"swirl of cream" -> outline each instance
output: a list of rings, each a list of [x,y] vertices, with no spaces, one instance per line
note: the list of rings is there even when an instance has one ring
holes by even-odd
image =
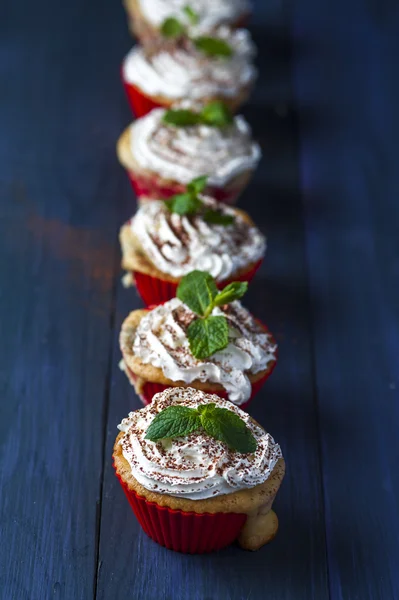
[[[218,280],[226,280],[233,274],[262,258],[265,254],[266,246],[265,238],[257,228],[248,224],[235,210],[204,196],[199,196],[206,207],[236,217],[232,225],[224,226],[207,223],[201,215],[185,215],[171,214],[163,201],[153,201],[143,204],[132,219],[130,224],[132,232],[149,259],[158,269],[174,277],[179,278],[196,269],[207,271]]]
[[[157,173],[161,177],[186,184],[196,177],[206,174],[209,176],[208,183],[215,186],[222,187],[236,176],[246,171],[255,169],[261,157],[260,146],[252,140],[251,130],[248,124],[242,116],[235,117],[232,125],[222,128],[201,125],[188,127],[176,127],[165,125],[162,121],[165,109],[155,109],[131,125],[130,143],[132,156],[141,168]]]
[[[189,388],[169,388],[163,392],[155,395],[151,404],[140,410],[131,413],[118,427],[125,434],[120,441],[124,458],[128,461],[133,475],[137,481],[147,489],[158,493],[196,500],[232,493],[264,483],[269,477],[282,454],[279,445],[243,411],[217,396],[208,394]],[[240,454],[231,450],[223,443],[211,437],[202,429],[187,436],[155,443],[145,439],[148,427],[159,412],[170,406],[180,405],[194,408],[209,403],[215,403],[218,407],[227,409],[239,416],[250,429],[257,442],[257,448],[254,454]]]
[[[166,50],[162,50],[149,54],[142,48],[138,46],[134,47],[125,58],[122,68],[124,80],[129,83],[137,86],[146,94],[152,96],[161,96],[173,99],[188,98],[198,99],[216,96],[233,97],[244,87],[252,83],[256,76],[256,69],[251,62],[254,54],[254,47],[248,31],[242,29],[231,32],[227,27],[220,27],[217,32],[218,37],[227,41],[234,51],[233,55],[229,58],[208,57],[195,48],[193,44],[186,42],[181,46]]]
[[[196,315],[178,299],[175,298],[150,311],[141,319],[133,340],[133,353],[144,363],[160,368],[168,379],[174,381],[184,381],[187,385],[196,380],[218,383],[226,390],[230,401],[241,406],[251,397],[251,383],[247,374],[255,374],[267,369],[276,359],[277,347],[269,334],[265,332],[248,311],[237,301],[226,306],[213,309],[212,315],[224,315],[227,319],[229,327],[229,343],[226,348],[203,360],[197,359],[191,354],[187,333],[187,328]]]
[[[209,32],[219,25],[233,23],[250,11],[250,3],[246,0],[196,0],[193,7],[198,17],[198,24],[189,29],[194,33],[200,33]],[[190,26],[190,21],[184,11],[184,7],[188,5],[187,0],[139,0],[139,4],[141,12],[148,22],[152,23],[155,26],[160,26],[166,18],[173,17],[177,18],[187,26]]]

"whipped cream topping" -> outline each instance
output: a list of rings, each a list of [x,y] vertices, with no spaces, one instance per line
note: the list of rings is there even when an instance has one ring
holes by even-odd
[[[222,187],[236,176],[246,171],[255,169],[261,157],[260,146],[252,140],[251,130],[248,124],[242,116],[235,117],[233,124],[222,128],[201,125],[186,127],[176,127],[164,124],[162,119],[166,111],[162,109],[155,109],[145,116],[135,121],[131,126],[131,153],[138,165],[156,173],[163,178],[186,184],[196,177],[208,174],[208,185]]]
[[[184,304],[179,299],[175,298],[150,311],[141,319],[133,340],[133,354],[143,362],[162,369],[164,376],[173,381],[182,381],[189,384],[195,380],[218,383],[226,390],[229,400],[238,405],[243,405],[251,396],[251,383],[247,374],[255,374],[266,369],[276,358],[277,347],[270,334],[266,333],[248,311],[237,301],[222,307],[216,307],[211,315],[223,315],[227,318],[229,329],[229,343],[226,348],[205,359],[196,359],[191,353],[186,332],[189,325],[197,316]]]
[[[124,80],[138,87],[146,94],[152,96],[163,96],[171,99],[190,98],[198,99],[210,97],[235,97],[240,90],[253,82],[256,76],[256,69],[251,62],[255,51],[248,31],[243,29],[232,31],[225,27],[220,27],[217,31],[217,36],[229,43],[235,53],[230,57],[209,57],[200,51],[188,40],[181,41],[180,45],[150,53],[138,46],[134,47],[125,58],[122,68]]]
[[[175,17],[188,26],[191,33],[203,33],[211,31],[220,24],[234,23],[243,15],[247,14],[250,10],[250,3],[246,0],[197,0],[192,4],[184,0],[139,0],[140,11],[148,22],[156,26],[160,26],[167,17]],[[193,8],[198,16],[198,23],[194,26],[190,26],[190,20],[185,14],[183,8],[189,4]]]
[[[163,392],[155,395],[151,404],[140,410],[131,413],[118,427],[125,434],[120,441],[123,455],[129,464],[134,478],[147,489],[155,492],[195,500],[199,500],[234,492],[264,483],[269,477],[282,454],[279,445],[243,411],[215,395],[211,395],[189,388],[169,388]],[[257,442],[257,450],[251,454],[240,454],[231,450],[223,443],[212,438],[203,430],[199,430],[187,436],[155,443],[145,439],[148,427],[159,412],[170,406],[179,405],[195,408],[208,403],[215,403],[218,407],[227,409],[237,414],[249,427]]]
[[[201,215],[181,215],[170,212],[163,201],[151,201],[142,205],[130,222],[131,230],[149,259],[158,269],[174,277],[179,278],[196,269],[206,271],[219,280],[224,280],[248,265],[259,260],[264,256],[266,248],[265,238],[257,228],[248,224],[239,213],[223,204],[219,203],[208,197],[200,196],[201,201],[207,207],[235,217],[234,223],[228,226],[224,226],[207,223]]]

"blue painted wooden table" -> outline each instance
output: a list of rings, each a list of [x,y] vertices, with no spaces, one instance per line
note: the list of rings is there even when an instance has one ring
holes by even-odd
[[[242,202],[269,236],[269,257],[246,299],[251,310],[269,325],[280,343],[280,364],[253,407],[253,414],[280,440],[289,469],[275,507],[280,517],[280,533],[274,542],[253,555],[232,547],[213,556],[182,556],[158,547],[141,532],[111,470],[111,449],[120,419],[140,404],[119,369],[118,330],[127,311],[140,306],[136,295],[120,286],[118,227],[133,213],[134,203],[126,177],[115,159],[114,142],[130,118],[119,80],[119,64],[130,43],[120,2],[70,0],[66,3],[20,1],[0,3],[0,221],[1,225],[0,352],[0,600],[94,599],[197,600],[399,600],[399,402],[399,254],[398,249],[399,185],[399,80],[399,5],[389,0],[256,2],[253,30],[259,49],[260,82],[246,112],[264,148],[264,160]]]

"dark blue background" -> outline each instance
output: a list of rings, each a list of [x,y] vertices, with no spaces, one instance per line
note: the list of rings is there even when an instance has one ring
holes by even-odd
[[[155,545],[140,530],[111,470],[111,450],[120,419],[140,404],[119,369],[118,330],[128,311],[140,305],[135,293],[120,286],[118,228],[135,209],[127,178],[115,159],[115,141],[130,117],[119,79],[119,63],[131,44],[120,0],[70,0],[64,3],[20,0],[0,3],[0,221],[1,225],[0,352],[0,599],[5,600],[89,599],[200,600],[395,600],[399,598],[398,440],[399,270],[398,233],[399,199],[399,82],[399,5],[386,0],[257,1],[252,27],[259,50],[260,81],[246,112],[264,148],[264,160],[241,202],[269,236],[268,257],[246,300],[250,309],[270,326],[280,344],[280,362],[273,376],[253,404],[253,413],[280,442],[287,459],[287,475],[275,506],[281,521],[277,540],[254,555],[232,547],[216,555],[197,557],[175,554]]]

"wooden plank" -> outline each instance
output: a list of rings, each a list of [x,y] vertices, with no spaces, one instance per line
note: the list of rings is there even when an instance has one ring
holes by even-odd
[[[399,524],[398,509],[399,487],[399,413],[398,409],[399,301],[398,273],[399,172],[397,164],[399,137],[397,58],[399,54],[399,12],[397,3],[328,2],[328,6],[306,0],[296,9],[295,28],[299,48],[295,63],[296,94],[303,116],[301,124],[302,150],[301,174],[306,206],[307,249],[310,271],[317,390],[322,438],[323,471],[331,597],[338,600],[396,600],[399,596]]]
[[[316,409],[313,396],[312,367],[310,358],[309,313],[301,203],[298,191],[295,122],[291,114],[281,119],[275,112],[275,104],[290,105],[290,69],[286,30],[281,27],[280,12],[266,13],[266,7],[258,2],[255,20],[259,27],[256,37],[260,47],[259,61],[263,75],[247,113],[265,147],[265,158],[253,184],[241,202],[269,234],[269,253],[265,267],[248,295],[247,304],[276,334],[281,347],[280,364],[264,392],[253,404],[253,413],[280,441],[287,458],[288,473],[276,505],[281,525],[277,540],[257,553],[250,554],[233,547],[212,556],[185,556],[168,551],[156,545],[143,534],[134,518],[113,472],[111,461],[112,448],[117,432],[117,424],[131,410],[141,406],[117,365],[120,359],[117,336],[123,318],[140,304],[134,293],[119,288],[118,292],[110,404],[107,425],[106,463],[103,493],[97,598],[104,600],[126,597],[144,598],[148,600],[234,600],[267,598],[271,600],[324,600],[328,594]]]
[[[124,103],[119,85],[117,66],[124,43],[122,27],[116,31],[109,23],[123,14],[109,3],[100,1],[92,5],[75,0],[63,5],[44,0],[38,3],[3,2],[0,13],[0,213],[2,251],[0,255],[1,286],[0,407],[0,538],[0,598],[5,600],[84,599],[93,598],[97,552],[97,510],[101,489],[103,462],[104,407],[109,359],[117,250],[115,242],[119,188],[118,167],[114,157],[114,140],[124,121]]]

